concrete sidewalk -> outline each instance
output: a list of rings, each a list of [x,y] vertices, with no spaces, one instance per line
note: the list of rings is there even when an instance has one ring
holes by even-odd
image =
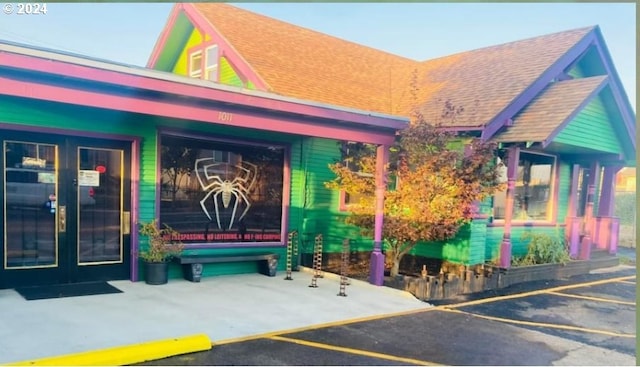
[[[124,293],[28,301],[13,290],[0,290],[0,364],[25,361],[42,358],[90,351],[204,333],[214,342],[272,332],[379,315],[407,312],[429,308],[429,304],[417,300],[409,293],[385,287],[377,287],[361,281],[352,280],[346,291],[347,297],[339,297],[339,278],[330,273],[317,280],[319,288],[309,288],[313,274],[304,270],[292,273],[294,280],[284,281],[284,271],[273,278],[258,274],[221,276],[204,278],[201,283],[193,283],[180,279],[172,279],[167,285],[153,286],[141,282],[119,281],[109,282]]]

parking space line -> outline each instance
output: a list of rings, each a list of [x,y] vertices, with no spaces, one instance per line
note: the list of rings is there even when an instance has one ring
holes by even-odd
[[[580,327],[569,325],[543,323],[519,320],[496,317],[472,313],[454,309],[442,309],[442,311],[464,314],[476,317],[494,321],[523,325],[558,329],[591,333],[600,334],[610,336],[628,338],[636,338],[636,334],[625,334],[608,331]]]
[[[438,309],[449,309],[469,306],[487,303],[533,296],[558,291],[592,286],[605,284],[627,280],[635,278],[635,275],[606,279],[595,281],[575,284],[533,291],[520,293],[511,295],[501,296],[465,302],[443,306],[435,307]]]
[[[617,282],[625,284],[628,284],[634,285],[638,284],[634,281],[630,281],[622,280]]]
[[[381,359],[399,362],[405,362],[414,365],[437,366],[443,365],[441,364],[409,358],[401,357],[380,353],[357,349],[342,347],[326,344],[297,339],[278,336],[273,336],[268,338],[269,339],[279,341],[292,343],[311,347],[335,351]]]
[[[435,311],[438,307],[426,306],[424,308],[416,309],[383,314],[374,315],[323,323],[300,327],[250,335],[246,336],[213,341],[212,345],[222,345],[248,341],[272,337],[273,336],[297,333],[325,328],[342,326],[361,322],[372,321],[389,318],[391,317],[404,316],[426,312]]]
[[[637,302],[622,301],[618,300],[587,296],[570,294],[558,292],[552,292],[554,291],[550,292],[546,293],[549,294],[567,297],[594,301],[601,302],[607,302],[620,304],[627,305],[631,305],[635,306]]]

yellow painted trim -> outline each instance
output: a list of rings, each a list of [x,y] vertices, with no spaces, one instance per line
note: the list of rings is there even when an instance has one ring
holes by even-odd
[[[233,338],[216,341],[213,342],[213,345],[222,345],[266,338],[270,338],[276,336],[301,332],[336,326],[341,326],[354,323],[377,320],[392,317],[409,315],[419,313],[436,310],[436,307],[428,307],[430,308],[419,309],[378,315],[368,316],[346,320],[342,320],[312,325],[303,327],[288,329],[272,332],[252,335],[244,337]]]
[[[611,299],[596,297],[577,295],[570,294],[557,292],[548,292],[548,294],[580,299],[595,301],[602,302],[607,302],[628,305],[636,305],[636,302],[623,301]]]
[[[520,298],[536,295],[544,294],[557,291],[579,288],[616,282],[635,278],[635,274],[631,276],[627,276],[596,281],[577,284],[563,286],[521,293],[478,300],[449,305],[445,306],[448,309],[463,307],[487,303]]]
[[[206,334],[197,334],[196,335],[170,339],[149,342],[125,346],[53,357],[7,364],[9,366],[114,366],[127,365],[165,358],[177,355],[208,350],[212,348],[212,343]]]
[[[518,320],[476,314],[459,310],[449,309],[443,308],[442,311],[454,313],[464,314],[488,320],[514,324],[550,328],[566,330],[577,331],[599,334],[617,337],[632,338],[636,338],[636,334],[624,334],[601,330],[578,327],[569,325],[542,323]]]
[[[335,351],[358,355],[375,358],[393,361],[409,363],[413,365],[438,366],[443,364],[441,364],[409,358],[401,357],[385,354],[363,350],[336,346],[314,342],[303,340],[277,336],[273,336],[268,339],[279,341],[287,342],[311,347]]]

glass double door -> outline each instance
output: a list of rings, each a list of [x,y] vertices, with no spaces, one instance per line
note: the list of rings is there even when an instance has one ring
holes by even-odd
[[[0,197],[2,201],[2,266],[0,270],[0,288],[34,285],[122,279],[129,278],[130,222],[130,142],[0,131],[2,150],[1,162],[2,172],[2,189]]]

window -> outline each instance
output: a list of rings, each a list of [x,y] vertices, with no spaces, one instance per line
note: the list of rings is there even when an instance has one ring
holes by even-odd
[[[513,216],[511,220],[534,221],[548,221],[552,220],[551,212],[553,203],[553,180],[555,168],[555,157],[547,155],[521,151],[519,159],[516,182],[515,183]],[[505,219],[506,195],[506,187],[505,190],[494,194],[494,219]],[[501,182],[507,182],[507,167],[503,166],[501,174]]]
[[[352,142],[341,142],[341,152],[342,156],[341,159],[345,166],[351,170],[356,172],[359,176],[374,178],[374,174],[360,171],[360,167],[358,162],[359,158],[365,155],[375,154],[375,146],[368,144]],[[340,210],[346,211],[349,205],[358,204],[366,194],[362,193],[348,193],[343,190],[340,196]]]
[[[192,52],[189,57],[189,77],[200,78],[216,82],[219,80],[218,76],[219,72],[218,68],[219,60],[219,49],[217,45],[213,45],[204,49],[204,61],[203,58],[203,53],[202,49]]]
[[[206,49],[205,72],[205,79],[212,81],[218,81],[218,46],[214,45]]]
[[[216,243],[281,242],[282,221],[284,148],[277,146],[257,146],[207,140],[169,135],[161,135],[161,185],[160,221],[180,232],[185,243]]]
[[[189,76],[192,77],[197,78],[201,78],[202,74],[202,52],[200,51],[196,51],[191,54],[189,60]]]

